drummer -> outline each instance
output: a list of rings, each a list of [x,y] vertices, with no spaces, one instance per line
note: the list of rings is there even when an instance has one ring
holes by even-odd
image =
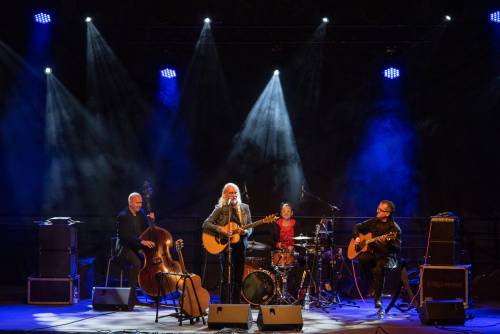
[[[277,221],[273,230],[273,245],[275,249],[292,252],[294,251],[294,237],[299,234],[299,225],[293,217],[293,211],[290,203],[285,202],[281,204],[280,217]]]

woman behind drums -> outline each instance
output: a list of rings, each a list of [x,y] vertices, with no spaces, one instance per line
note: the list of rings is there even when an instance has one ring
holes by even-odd
[[[273,230],[273,241],[275,249],[284,251],[293,252],[294,250],[294,238],[298,231],[298,225],[296,220],[292,218],[293,214],[292,208],[290,204],[285,202],[281,206],[280,213],[281,217],[277,221]]]

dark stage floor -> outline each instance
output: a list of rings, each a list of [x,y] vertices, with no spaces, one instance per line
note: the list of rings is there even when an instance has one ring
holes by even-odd
[[[33,331],[50,332],[64,332],[73,333],[77,332],[112,333],[190,333],[199,332],[216,333],[200,322],[190,326],[188,321],[182,326],[178,326],[177,320],[172,317],[163,317],[155,324],[155,309],[147,306],[137,306],[132,312],[117,312],[93,311],[90,300],[84,300],[77,304],[65,306],[39,306],[23,304],[0,304],[0,332],[29,332]],[[405,313],[395,309],[385,315],[383,319],[379,319],[373,307],[373,303],[370,299],[365,305],[359,301],[355,303],[359,308],[350,306],[336,307],[329,307],[325,309],[312,308],[308,311],[302,311],[304,322],[303,333],[314,333],[433,333],[453,332],[462,333],[500,333],[500,303],[483,303],[465,311],[468,319],[463,326],[423,326],[415,309]],[[259,332],[256,322],[258,310],[252,310],[254,323],[248,332]],[[172,313],[172,309],[162,308],[159,315],[166,315]],[[226,333],[237,332],[237,330],[228,329],[220,331]],[[384,299],[384,304],[390,302]]]

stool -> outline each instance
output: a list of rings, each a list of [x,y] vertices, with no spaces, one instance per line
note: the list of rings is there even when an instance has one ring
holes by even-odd
[[[118,261],[116,254],[116,250],[117,238],[116,236],[112,237],[111,236],[110,254],[109,258],[107,262],[107,269],[106,274],[105,287],[108,287],[108,283],[110,270],[111,263],[117,263]],[[120,287],[123,287],[123,269],[121,265],[120,268]]]
[[[398,284],[396,289],[392,295],[392,298],[388,306],[386,307],[385,311],[386,315],[389,311],[395,304],[398,298],[403,287],[404,286],[408,294],[410,301],[413,301],[413,305],[418,308],[418,303],[415,298],[408,279],[407,265],[405,260],[401,260],[397,268],[400,268],[401,270]]]

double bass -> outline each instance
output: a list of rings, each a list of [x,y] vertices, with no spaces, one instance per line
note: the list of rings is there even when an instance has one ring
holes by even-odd
[[[148,219],[149,227],[138,237],[142,240],[149,240],[155,242],[155,247],[150,249],[143,249],[145,259],[143,268],[139,271],[139,285],[144,292],[151,296],[156,297],[175,292],[178,280],[180,280],[181,266],[178,261],[173,260],[170,250],[173,245],[173,238],[170,232],[155,225],[153,221]],[[145,181],[143,198],[146,205],[147,213],[151,212],[151,204],[152,188],[149,182]],[[162,275],[159,281],[157,274],[161,272],[170,274]]]

